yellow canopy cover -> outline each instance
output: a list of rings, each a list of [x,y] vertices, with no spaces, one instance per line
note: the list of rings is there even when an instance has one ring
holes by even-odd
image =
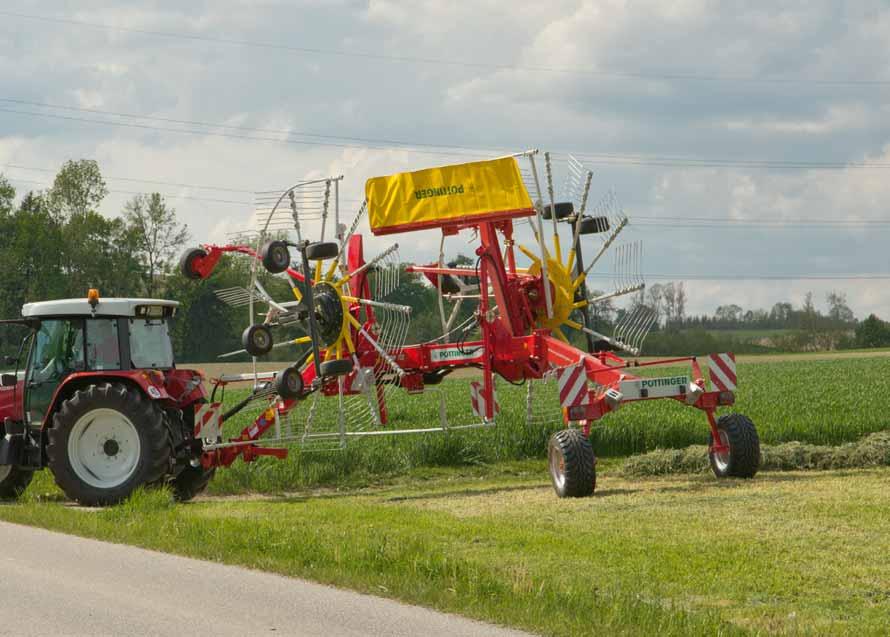
[[[533,205],[523,182],[515,157],[497,159],[452,165],[372,178],[367,181],[365,189],[371,230],[376,235],[452,225],[470,224],[485,220],[530,215],[534,213]]]

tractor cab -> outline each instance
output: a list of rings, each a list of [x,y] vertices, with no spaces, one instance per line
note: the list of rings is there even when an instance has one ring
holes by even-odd
[[[42,425],[59,387],[69,376],[76,374],[153,369],[166,370],[175,368],[168,326],[178,304],[173,301],[149,299],[100,299],[96,293],[86,299],[68,299],[25,304],[22,309],[22,320],[32,328],[20,351],[22,360],[17,361],[14,374],[3,374],[0,384],[0,418],[22,419],[32,426]]]

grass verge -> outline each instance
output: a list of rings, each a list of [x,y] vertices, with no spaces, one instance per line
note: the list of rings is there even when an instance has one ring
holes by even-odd
[[[46,476],[35,482],[21,504],[0,507],[0,519],[312,579],[552,635],[727,635],[749,633],[886,635],[886,619],[890,610],[890,534],[888,469],[799,473],[766,473],[751,481],[717,481],[709,476],[661,477],[630,481],[606,469],[595,498],[559,501],[543,479],[543,462],[503,464],[486,473],[474,468],[424,471],[373,488],[342,493],[326,490],[275,497],[210,498],[187,505],[172,505],[165,491],[140,493],[123,506],[88,512],[60,503]]]

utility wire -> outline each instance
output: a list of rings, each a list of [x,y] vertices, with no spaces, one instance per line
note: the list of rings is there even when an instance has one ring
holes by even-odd
[[[399,63],[421,64],[506,71],[566,74],[634,80],[681,82],[723,82],[778,85],[797,84],[842,87],[890,87],[890,80],[865,78],[829,78],[773,77],[715,74],[702,74],[687,72],[641,71],[632,72],[605,70],[465,61],[453,59],[398,55],[340,49],[298,46],[279,43],[125,27],[63,17],[57,17],[6,11],[0,11],[0,16],[19,19],[45,22],[163,38],[283,51],[293,53],[365,59]]]
[[[127,122],[0,107],[0,112],[36,117],[41,117],[108,126],[177,133],[199,136],[208,136],[309,146],[397,151],[451,157],[474,157],[493,156],[514,150],[505,148],[488,148],[413,142],[398,140],[330,135],[274,129],[246,127],[191,120],[185,120],[66,106],[0,97],[0,101],[37,107],[57,109],[153,122],[171,123],[232,131],[244,131],[245,134],[215,130],[198,130],[132,122]],[[587,164],[596,165],[681,167],[688,168],[737,168],[815,170],[871,169],[890,170],[890,162],[866,161],[827,161],[823,162],[787,160],[665,156],[576,153],[575,158]],[[292,139],[291,136],[299,136],[338,140],[333,142]],[[249,133],[265,133],[276,137],[261,136]],[[566,150],[556,152],[566,154]]]
[[[659,273],[642,275],[645,279],[664,280],[679,280],[750,281],[786,281],[809,280],[817,281],[826,280],[861,281],[876,280],[890,280],[890,273],[835,274],[818,274],[814,275],[792,274],[762,275],[752,274],[669,274]],[[612,278],[611,274],[591,274],[587,276],[598,278]]]

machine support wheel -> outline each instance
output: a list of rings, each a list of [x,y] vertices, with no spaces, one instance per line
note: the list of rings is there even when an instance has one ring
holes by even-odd
[[[54,416],[47,449],[48,463],[58,485],[68,497],[85,505],[100,506],[114,504],[126,499],[138,486],[158,483],[171,467],[171,445],[163,411],[157,403],[146,398],[140,391],[121,384],[104,383],[76,391],[73,396],[64,401]]]
[[[286,400],[299,398],[303,395],[304,384],[301,372],[297,367],[290,367],[282,370],[277,373],[274,384],[276,391],[280,397]]]
[[[206,251],[201,248],[190,248],[184,252],[181,257],[179,265],[181,274],[188,279],[195,280],[201,279],[201,275],[195,271],[194,267],[195,261],[202,259],[208,256]]]
[[[305,249],[307,260],[325,260],[337,257],[339,254],[339,244],[332,242],[315,242],[307,245]]]
[[[709,461],[714,474],[719,478],[731,477],[750,478],[756,474],[760,466],[761,456],[759,439],[755,426],[751,420],[742,414],[730,414],[720,417],[717,421],[717,428],[722,443],[729,446],[729,451],[719,453],[709,449]],[[713,447],[714,439],[711,433],[709,447]]]
[[[559,497],[584,497],[592,495],[596,486],[596,461],[593,449],[589,439],[579,429],[564,429],[553,434],[549,440],[548,458],[551,477],[556,492]]]
[[[347,375],[353,371],[353,361],[349,359],[336,359],[323,362],[320,365],[320,372],[322,377],[334,377]]]
[[[283,241],[272,241],[263,245],[260,251],[260,255],[264,268],[269,272],[275,274],[281,273],[287,270],[291,262],[289,249],[287,243]]]
[[[18,498],[25,490],[32,480],[34,472],[11,465],[0,465],[0,500],[13,500]]]
[[[242,334],[242,347],[252,356],[263,356],[269,352],[272,348],[274,343],[271,331],[267,325],[261,324],[254,324],[246,328]]]
[[[184,469],[172,480],[171,485],[175,499],[180,502],[185,502],[190,500],[200,494],[205,490],[215,473],[215,467],[206,470],[201,466],[196,467],[189,465]]]

